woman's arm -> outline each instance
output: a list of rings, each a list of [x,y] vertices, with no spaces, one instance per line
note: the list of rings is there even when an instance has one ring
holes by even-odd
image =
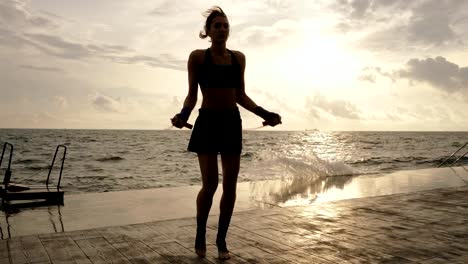
[[[193,110],[195,106],[197,101],[198,89],[198,70],[200,54],[200,50],[195,50],[193,51],[192,51],[189,57],[187,65],[188,73],[188,80],[189,88],[187,96],[184,101],[183,108],[187,108],[191,110]]]
[[[246,94],[245,89],[245,81],[244,77],[246,62],[245,55],[240,52],[235,52],[241,67],[241,84],[239,88],[236,93],[236,99],[237,103],[246,109],[266,120],[262,123],[265,125],[275,126],[282,123],[281,120],[281,116],[276,113],[270,112],[259,106]]]
[[[241,52],[237,51],[234,53],[238,60],[240,64],[241,68],[241,84],[236,93],[236,99],[237,103],[246,109],[252,112],[254,112],[254,111],[257,106],[257,104],[246,94],[245,89],[245,81],[244,76],[246,64],[246,60],[245,55]]]
[[[201,50],[193,50],[190,55],[187,63],[188,73],[188,78],[189,88],[188,93],[184,101],[183,107],[180,113],[176,114],[171,120],[173,125],[178,128],[186,127],[191,128],[191,125],[187,124],[187,120],[189,119],[191,113],[195,106],[197,101],[198,87],[198,76],[200,56]]]

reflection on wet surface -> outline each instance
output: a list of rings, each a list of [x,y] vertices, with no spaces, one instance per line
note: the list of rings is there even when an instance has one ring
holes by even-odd
[[[251,183],[251,195],[254,199],[280,206],[304,205],[316,202],[322,202],[336,200],[403,193],[434,189],[467,185],[468,181],[468,170],[463,167],[457,167],[453,168],[444,168],[402,171],[386,174],[379,174],[355,176],[329,176],[325,177],[313,176],[296,177],[279,181],[264,181]]]
[[[256,182],[252,184],[253,188],[253,192],[265,192],[265,190],[270,189],[271,191],[267,193],[264,193],[264,197],[270,200],[271,203],[281,206],[289,205],[293,205],[292,201],[296,201],[301,200],[305,203],[311,203],[315,201],[319,194],[326,192],[330,189],[335,188],[344,189],[346,184],[350,183],[353,179],[353,176],[335,176],[326,178],[314,177],[304,177],[283,181],[270,181]]]
[[[65,206],[48,205],[40,202],[30,203],[12,203],[3,207],[0,218],[0,235],[2,239],[33,234],[53,233],[110,226],[123,225],[189,217],[195,217],[195,198],[199,190],[200,186],[150,189],[133,191],[126,191],[102,193],[92,193],[76,195],[65,195]],[[236,207],[236,212],[257,209],[301,205],[337,200],[413,192],[434,189],[468,185],[468,170],[463,167],[401,171],[388,174],[352,176],[332,176],[324,177],[313,175],[296,176],[288,179],[239,183]],[[214,201],[211,214],[219,214],[219,201],[222,188],[218,188]]]
[[[0,235],[1,239],[6,239],[18,236],[25,235],[38,230],[47,230],[51,233],[66,232],[62,218],[61,209],[62,205],[50,205],[49,203],[41,201],[34,201],[32,202],[13,203],[9,204],[5,203],[2,207],[2,216],[0,219]]]

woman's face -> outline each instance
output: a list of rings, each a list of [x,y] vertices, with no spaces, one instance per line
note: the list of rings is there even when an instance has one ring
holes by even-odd
[[[213,20],[211,25],[208,31],[208,36],[211,38],[212,42],[223,42],[227,41],[229,34],[230,29],[229,24],[229,23],[226,17],[220,16],[216,16]]]

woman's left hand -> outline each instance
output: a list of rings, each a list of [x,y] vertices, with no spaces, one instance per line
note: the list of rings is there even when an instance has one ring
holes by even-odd
[[[266,120],[263,123],[264,126],[268,125],[273,127],[279,124],[282,124],[281,117],[280,115],[276,113],[270,112],[270,117]]]

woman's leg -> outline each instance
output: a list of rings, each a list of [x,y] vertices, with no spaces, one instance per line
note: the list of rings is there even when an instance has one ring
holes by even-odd
[[[220,258],[229,258],[228,250],[225,241],[228,229],[233,211],[236,198],[236,189],[239,170],[240,164],[240,154],[234,154],[222,153],[221,155],[223,175],[223,192],[220,204],[220,214],[219,218],[217,239],[216,241],[218,248]]]
[[[197,205],[197,232],[196,236],[195,245],[196,252],[200,257],[204,257],[206,253],[206,225],[213,199],[215,193],[218,185],[218,173],[217,154],[202,154],[198,154],[199,163],[202,179],[202,187],[198,194],[196,203]]]

